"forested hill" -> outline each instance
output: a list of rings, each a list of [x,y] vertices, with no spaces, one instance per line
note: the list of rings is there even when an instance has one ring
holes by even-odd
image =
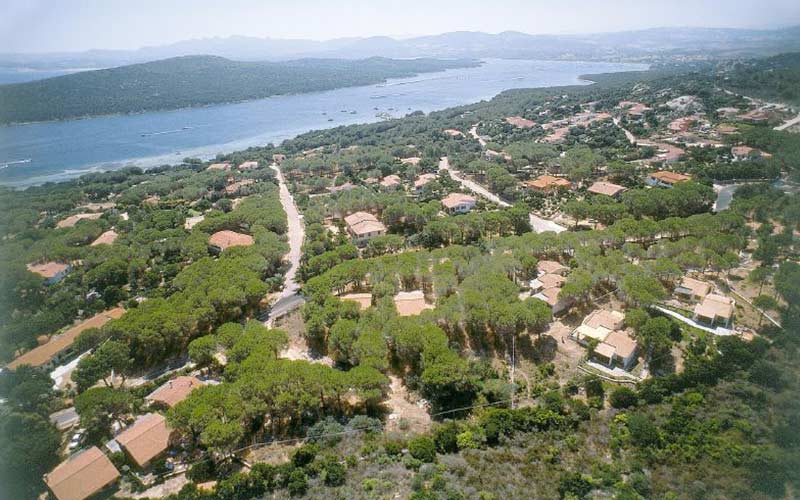
[[[0,86],[0,124],[65,119],[99,115],[173,109],[262,98],[274,95],[320,91],[344,87],[377,83],[389,78],[408,77],[420,73],[480,65],[478,61],[469,59],[449,60],[427,59],[396,60],[376,57],[362,60],[338,60],[306,59],[284,62],[240,62],[214,56],[185,56],[146,63],[85,72],[32,82]]]
[[[800,87],[797,82],[800,78],[800,52],[794,52],[763,59],[755,59],[732,62],[720,75],[720,85],[747,95],[765,99],[782,101],[797,105],[800,104]]]

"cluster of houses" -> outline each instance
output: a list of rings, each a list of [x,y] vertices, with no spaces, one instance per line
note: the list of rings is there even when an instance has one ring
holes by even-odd
[[[165,383],[147,396],[146,400],[149,404],[151,412],[140,416],[130,425],[123,429],[111,440],[104,445],[105,451],[95,446],[74,453],[52,471],[44,476],[44,481],[57,500],[84,500],[105,491],[109,491],[120,477],[120,473],[107,454],[121,452],[125,454],[129,462],[139,470],[144,471],[158,458],[163,456],[173,443],[173,432],[163,415],[158,410],[172,407],[187,397],[196,389],[205,384],[193,376],[179,376]]]
[[[630,330],[623,327],[624,321],[624,314],[618,311],[601,309],[593,312],[585,318],[581,324],[569,336],[581,345],[592,346],[592,356],[595,361],[612,368],[618,366],[626,370],[632,368],[636,361],[638,345]]]
[[[546,302],[551,308],[553,314],[558,314],[566,310],[571,304],[571,302],[560,297],[561,288],[566,280],[565,276],[569,270],[569,268],[555,261],[542,260],[537,263],[537,277],[528,283],[532,296]]]
[[[713,292],[714,288],[712,284],[688,276],[683,278],[679,286],[675,288],[674,295],[682,301],[694,305],[692,320],[709,327],[720,327],[728,329],[732,326],[735,304],[731,298]]]

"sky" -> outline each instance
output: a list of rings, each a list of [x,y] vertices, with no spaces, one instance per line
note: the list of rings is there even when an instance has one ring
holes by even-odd
[[[800,25],[800,0],[401,0],[13,0],[0,0],[0,52],[57,52],[96,49],[133,49],[145,46],[161,45],[189,39],[238,35],[247,36],[324,40],[333,38],[381,35],[407,37],[463,30],[494,33],[511,30],[534,34],[608,32],[656,27],[721,27],[766,28]]]

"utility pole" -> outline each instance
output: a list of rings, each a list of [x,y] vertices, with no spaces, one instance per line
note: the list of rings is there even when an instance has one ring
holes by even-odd
[[[515,407],[515,386],[514,382],[515,370],[515,343],[516,335],[512,333],[512,346],[511,361],[510,380],[512,389],[511,402],[511,409],[513,410]]]

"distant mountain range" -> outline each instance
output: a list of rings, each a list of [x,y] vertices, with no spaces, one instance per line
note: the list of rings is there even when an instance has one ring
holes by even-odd
[[[0,85],[0,124],[67,119],[91,116],[173,109],[250,100],[285,94],[296,94],[378,83],[390,78],[410,77],[420,73],[442,71],[448,69],[480,66],[477,59],[433,59],[429,58],[396,60],[376,57],[361,60],[339,59],[305,59],[281,62],[233,61],[220,56],[177,56],[163,60],[79,73],[23,83]]]
[[[548,59],[654,61],[670,56],[692,58],[762,56],[800,50],[800,26],[788,28],[768,30],[712,28],[660,28],[635,31],[581,35],[533,35],[517,32],[490,34],[479,32],[455,32],[404,39],[386,37],[346,38],[323,41],[259,38],[238,36],[189,40],[163,46],[147,47],[132,51],[109,50],[93,50],[84,52],[40,54],[0,54],[0,66],[40,68],[108,67],[189,55],[212,55],[243,61],[277,61],[304,58],[335,58],[356,59],[376,56],[395,58],[429,57],[460,58],[488,57]]]

